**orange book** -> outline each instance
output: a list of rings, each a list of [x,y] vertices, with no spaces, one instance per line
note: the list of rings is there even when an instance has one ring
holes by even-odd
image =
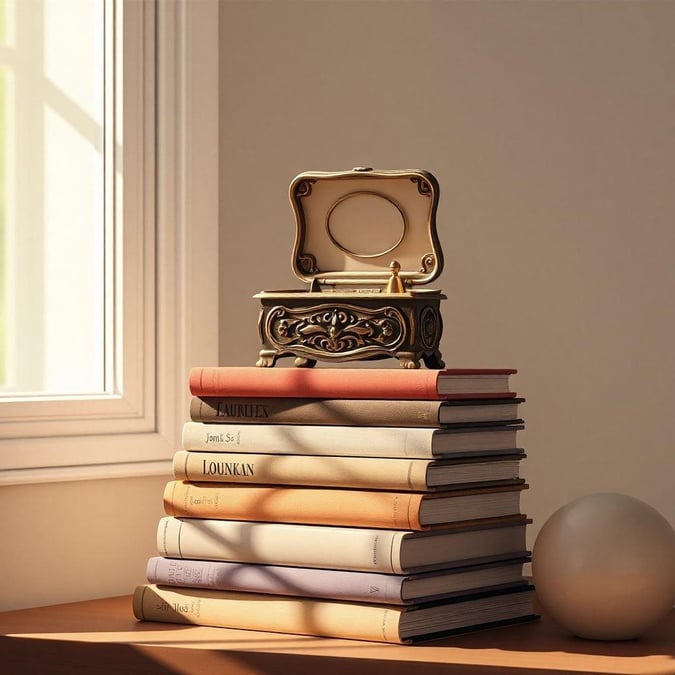
[[[168,516],[208,519],[234,520],[415,530],[422,530],[437,525],[512,516],[520,513],[520,492],[526,484],[467,489],[434,493],[398,492],[302,487],[278,487],[214,483],[195,483],[183,481],[169,481],[164,492],[164,510]]]
[[[392,399],[437,400],[456,398],[500,398],[515,397],[515,392],[509,391],[509,375],[516,373],[514,369],[450,369],[440,370],[377,368],[276,368],[221,366],[191,368],[189,380],[190,391],[194,396],[283,397],[364,399]]]

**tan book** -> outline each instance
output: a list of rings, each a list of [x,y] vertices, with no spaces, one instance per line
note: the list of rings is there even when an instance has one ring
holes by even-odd
[[[499,625],[519,620],[534,619],[532,587],[462,597],[442,602],[408,607],[314,599],[298,597],[192,588],[180,588],[146,584],[136,587],[133,598],[133,613],[140,620],[234,628],[396,643],[404,643],[443,636],[459,630]]]
[[[169,481],[164,492],[164,509],[167,515],[180,517],[363,527],[420,530],[436,525],[516,515],[520,513],[520,492],[528,486],[524,484],[469,489],[438,493],[398,492],[302,487],[278,487],[213,483],[194,483],[179,481]]]
[[[437,427],[453,424],[515,423],[521,421],[518,417],[518,406],[525,400],[521,398],[495,399],[463,399],[443,401],[394,399],[311,399],[280,397],[254,398],[218,397],[193,397],[190,404],[190,418],[196,422],[252,424],[295,424],[361,426]]]
[[[194,482],[227,482],[245,484],[272,484],[424,491],[471,484],[491,484],[519,480],[520,461],[526,456],[522,451],[511,455],[441,460],[422,459],[291,455],[191,451],[179,450],[173,456],[173,471],[176,479]]]

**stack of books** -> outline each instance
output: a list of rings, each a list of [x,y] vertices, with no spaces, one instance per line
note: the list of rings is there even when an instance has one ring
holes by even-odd
[[[532,607],[533,590],[523,575],[523,564],[529,560],[525,536],[528,519],[521,513],[520,494],[527,486],[519,471],[524,452],[517,444],[517,432],[524,427],[518,411],[522,401],[508,386],[512,370],[420,370],[361,368],[276,368],[220,367],[193,368],[190,376],[191,420],[184,425],[183,448],[174,454],[174,476],[163,493],[166,516],[159,521],[157,539],[159,554],[148,561],[146,582],[134,591],[134,611],[137,619],[402,643],[431,639],[457,632],[535,618]]]

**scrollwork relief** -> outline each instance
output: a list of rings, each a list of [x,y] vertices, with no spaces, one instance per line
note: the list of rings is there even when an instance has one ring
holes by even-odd
[[[427,274],[435,267],[436,263],[436,256],[432,253],[427,253],[422,257],[421,262],[420,272]]]
[[[436,348],[440,339],[442,332],[442,323],[440,313],[431,306],[426,306],[421,311],[419,317],[419,332],[421,347],[428,350]]]
[[[270,343],[280,349],[291,349],[309,354],[326,355],[340,355],[393,350],[405,340],[408,330],[404,315],[396,307],[385,307],[374,310],[348,305],[324,305],[319,307],[291,309],[283,307],[275,307],[270,310],[265,320],[265,332]]]
[[[416,184],[420,194],[426,196],[430,196],[432,192],[431,185],[427,181],[420,177],[414,175],[410,180]]]
[[[297,265],[299,269],[306,274],[318,274],[319,270],[316,263],[316,258],[312,254],[306,253],[302,253],[297,256]]]
[[[306,197],[310,195],[312,191],[312,186],[316,181],[312,179],[307,179],[299,182],[295,188],[295,197]]]

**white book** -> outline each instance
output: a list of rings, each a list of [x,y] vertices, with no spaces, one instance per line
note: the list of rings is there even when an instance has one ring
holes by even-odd
[[[447,529],[418,532],[407,530],[381,529],[226,520],[181,518],[167,516],[160,520],[157,531],[157,547],[160,555],[168,558],[213,560],[380,572],[398,574],[522,556],[526,551],[525,533],[527,520],[521,516],[488,525],[459,525]]]

